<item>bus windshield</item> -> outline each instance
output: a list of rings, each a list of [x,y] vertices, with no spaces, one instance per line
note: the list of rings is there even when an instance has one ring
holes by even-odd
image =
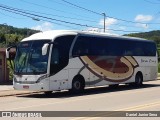
[[[15,68],[14,70],[15,74],[39,74],[43,73],[42,74],[47,72],[48,58],[48,54],[49,52],[45,55],[43,57],[42,52],[42,46],[46,43],[50,42],[50,40],[36,40],[34,41],[28,41],[22,42],[18,45],[17,50],[15,61]]]

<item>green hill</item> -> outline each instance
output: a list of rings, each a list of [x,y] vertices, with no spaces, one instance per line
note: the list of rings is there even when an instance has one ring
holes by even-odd
[[[11,26],[3,24],[0,24],[0,47],[5,47],[10,45],[15,44],[17,43],[25,37],[29,36],[40,31],[35,30],[33,30],[26,28],[18,28]]]
[[[160,30],[155,30],[157,31],[152,31],[148,32],[136,33],[126,34],[123,36],[128,36],[135,37],[144,38],[149,40],[153,40],[158,44],[160,44]]]

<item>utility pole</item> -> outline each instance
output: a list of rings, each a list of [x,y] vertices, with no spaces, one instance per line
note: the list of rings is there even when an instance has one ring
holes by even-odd
[[[104,13],[101,14],[104,16],[104,34],[105,32],[105,26],[106,14]]]

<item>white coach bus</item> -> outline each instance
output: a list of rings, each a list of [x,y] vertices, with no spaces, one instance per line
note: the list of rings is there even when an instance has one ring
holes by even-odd
[[[16,52],[14,70],[13,85],[15,89],[20,90],[32,90],[48,92],[59,90],[70,90],[76,92],[82,91],[85,87],[102,86],[108,85],[112,86],[120,84],[128,84],[133,83],[138,86],[142,85],[142,82],[153,80],[156,80],[157,76],[157,53],[156,44],[152,41],[147,40],[138,38],[114,36],[104,34],[73,31],[56,30],[58,31],[50,31],[37,33],[29,37],[22,40],[16,47]],[[10,48],[6,49],[6,55],[9,59],[9,52]]]

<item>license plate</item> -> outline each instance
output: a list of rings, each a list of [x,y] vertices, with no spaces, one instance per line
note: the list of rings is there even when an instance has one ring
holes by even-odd
[[[29,89],[29,86],[25,85],[22,87],[25,89]]]

